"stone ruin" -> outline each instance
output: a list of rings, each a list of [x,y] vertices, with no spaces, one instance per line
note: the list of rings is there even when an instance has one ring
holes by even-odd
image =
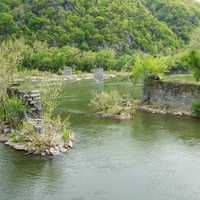
[[[11,96],[15,96],[21,99],[28,108],[28,110],[25,114],[26,121],[33,125],[34,129],[36,130],[38,134],[42,134],[45,133],[45,127],[44,122],[42,105],[41,100],[40,93],[38,90],[26,91],[25,91],[19,88],[20,84],[16,83],[13,83],[7,90],[8,95]],[[47,155],[53,156],[66,152],[71,148],[73,147],[74,139],[73,135],[70,135],[69,139],[66,142],[62,135],[63,134],[56,134],[52,140],[55,141],[50,145],[52,146],[46,146],[46,149],[39,150],[33,146],[31,150],[24,144],[19,143],[12,141],[11,142],[7,136],[7,133],[9,133],[11,129],[10,129],[6,132],[4,130],[1,132],[5,133],[0,135],[0,142],[3,142],[4,144],[9,146],[17,150],[20,150],[27,151],[27,154],[33,154],[45,156]],[[44,144],[46,144],[45,141]]]
[[[23,90],[21,90],[18,88],[19,84],[13,83],[7,90],[7,92],[9,96],[16,96],[20,98],[24,103],[24,104],[28,106],[29,109],[28,109],[27,113],[25,113],[26,120],[33,125],[37,132],[41,133],[44,131],[43,124],[43,112],[42,107],[40,94],[38,90],[33,90],[28,92]]]
[[[103,68],[97,68],[94,73],[94,78],[96,81],[97,82],[103,82],[105,77],[104,70]]]
[[[67,77],[72,75],[72,68],[70,67],[65,66],[64,69],[64,76]]]

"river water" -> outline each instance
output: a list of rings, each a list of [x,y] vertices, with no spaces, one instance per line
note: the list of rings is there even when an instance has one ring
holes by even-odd
[[[110,89],[117,88],[119,91],[128,92],[131,87],[129,83],[109,82],[104,85],[97,85],[93,82],[68,83],[63,93],[66,98],[60,100],[60,105],[58,110],[63,117],[70,114],[71,124],[76,135],[76,143],[74,148],[70,152],[54,158],[45,158],[26,156],[21,152],[17,152],[0,144],[0,200],[100,200],[200,200],[200,125],[199,120],[169,116],[156,115],[145,113],[138,113],[133,120],[121,122],[112,120],[98,119],[90,113],[88,106],[88,101],[93,90]]]

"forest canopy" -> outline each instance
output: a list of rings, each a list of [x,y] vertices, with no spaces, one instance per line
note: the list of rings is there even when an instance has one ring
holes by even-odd
[[[193,29],[198,26],[200,17],[200,11],[191,1],[169,0],[89,0],[26,0],[2,0],[0,3],[0,36],[1,40],[12,37],[12,38],[24,36],[30,43],[35,40],[47,41],[50,46],[55,46],[60,47],[68,45],[87,51],[89,50],[96,51],[106,48],[111,48],[121,53],[129,53],[135,50],[139,50],[151,53],[167,52],[183,46],[188,43],[190,34]]]
[[[103,0],[25,0],[1,0],[0,5],[0,41],[13,40],[20,38],[24,38],[26,44],[34,50],[30,52],[25,52],[22,56],[22,61],[19,66],[34,69],[45,70],[56,72],[63,68],[64,64],[80,70],[90,71],[93,67],[103,67],[106,69],[119,69],[133,65],[134,57],[138,51],[145,54],[158,55],[168,55],[172,54],[180,49],[184,49],[189,45],[191,36],[194,30],[199,26],[200,16],[200,10],[195,2],[187,0]],[[38,49],[34,47],[35,42],[41,45]]]

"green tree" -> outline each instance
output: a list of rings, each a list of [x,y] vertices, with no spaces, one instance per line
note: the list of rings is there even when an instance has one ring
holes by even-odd
[[[133,67],[132,74],[134,80],[136,81],[141,78],[145,79],[152,75],[157,75],[159,76],[163,74],[167,69],[167,65],[166,60],[160,57],[154,57],[150,55],[146,55],[139,53],[135,55],[135,63]]]
[[[11,15],[7,13],[0,13],[0,34],[3,38],[7,37],[12,34],[16,32],[17,28],[12,15]]]
[[[186,56],[186,60],[190,69],[191,69],[196,80],[197,81],[199,81],[200,79],[200,52],[196,50],[192,50],[188,56],[187,58]]]

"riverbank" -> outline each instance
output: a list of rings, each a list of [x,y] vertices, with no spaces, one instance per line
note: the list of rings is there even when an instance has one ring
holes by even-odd
[[[30,90],[30,89],[34,90],[35,88],[40,89],[44,88],[47,86],[55,86],[63,82],[78,82],[84,80],[95,80],[94,73],[90,73],[82,72],[78,74],[75,73],[67,76],[43,72],[39,73],[36,71],[35,73],[31,74],[28,73],[28,72],[20,74],[19,75],[17,79],[15,79],[15,82],[20,82],[21,84],[21,88],[25,88],[26,90]],[[119,72],[113,71],[111,72],[105,72],[104,75],[104,81],[105,81],[117,78],[124,79],[128,78],[131,74],[128,72]]]
[[[52,145],[47,148],[46,148],[41,151],[37,149],[34,147],[30,148],[30,140],[28,143],[28,141],[20,143],[18,142],[12,141],[11,136],[8,134],[6,134],[0,133],[0,142],[18,151],[23,151],[28,155],[32,154],[32,155],[51,156],[55,156],[60,154],[61,153],[65,153],[69,151],[73,147],[75,140],[74,141],[74,136],[72,136],[66,141],[65,142],[59,134],[54,140],[57,141],[57,144]],[[42,136],[41,134],[40,137]]]
[[[162,115],[168,114],[178,116],[187,116],[191,117],[192,115],[192,113],[190,112],[180,111],[182,110],[176,111],[164,108],[159,107],[155,105],[154,106],[152,105],[145,105],[143,104],[142,106],[138,107],[138,109],[136,110],[143,112],[147,112],[155,114],[164,114]]]
[[[64,75],[52,74],[42,73],[35,75],[31,75],[25,74],[25,76],[18,79],[20,80],[27,81],[38,82],[42,81],[44,82],[48,82],[65,81],[77,81],[86,80],[90,80],[94,79],[94,74],[92,73],[81,72],[81,73],[74,74],[66,76]],[[130,73],[126,72],[117,72],[113,71],[111,72],[105,72],[104,75],[104,80],[106,80],[118,77],[125,77],[130,76]]]

